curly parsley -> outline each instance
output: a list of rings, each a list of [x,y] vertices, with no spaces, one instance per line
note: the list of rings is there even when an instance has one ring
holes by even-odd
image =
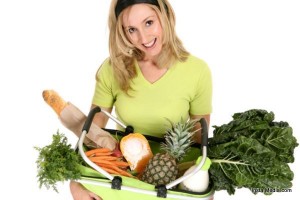
[[[81,175],[80,172],[79,165],[82,161],[80,156],[74,150],[68,142],[66,137],[62,134],[58,132],[52,136],[53,140],[51,144],[46,146],[42,148],[38,147],[33,147],[40,152],[36,162],[38,171],[37,175],[40,188],[44,185],[47,189],[51,188],[55,191],[58,192],[56,185],[57,182],[61,182],[69,180],[74,180],[79,179]]]

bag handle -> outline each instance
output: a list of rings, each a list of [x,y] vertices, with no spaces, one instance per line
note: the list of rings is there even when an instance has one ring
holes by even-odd
[[[107,116],[118,124],[126,130],[124,131],[102,128],[104,130],[110,133],[111,134],[116,134],[116,133],[121,136],[125,136],[129,134],[134,132],[134,130],[133,126],[129,125],[125,125],[109,113],[107,111],[103,110],[98,106],[97,106],[90,110],[90,111],[84,124],[82,131],[86,131],[88,133],[92,123],[94,117],[96,113],[101,112],[102,112]],[[201,129],[202,127],[201,134],[201,146],[207,146],[208,144],[208,129],[206,119],[202,118],[198,121],[201,125]],[[148,135],[144,135],[147,139],[156,142],[161,143],[159,142],[164,142],[164,138],[161,138],[153,136]],[[192,144],[192,147],[198,147],[199,149],[199,144],[195,143],[196,144]]]

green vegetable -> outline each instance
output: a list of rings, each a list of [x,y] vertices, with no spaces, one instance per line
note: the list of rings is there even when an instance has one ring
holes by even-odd
[[[254,109],[241,113],[234,113],[233,120],[226,124],[219,126],[214,126],[213,137],[209,138],[208,155],[212,162],[212,164],[209,170],[210,176],[216,191],[221,190],[226,190],[230,194],[234,194],[236,188],[249,188],[255,194],[259,192],[269,195],[275,190],[280,191],[284,189],[292,188],[292,182],[294,175],[288,164],[294,162],[294,150],[298,145],[296,138],[292,135],[293,131],[287,122],[274,122],[274,113],[258,109]]]
[[[54,191],[58,192],[56,185],[57,182],[61,182],[69,180],[75,180],[80,178],[80,174],[79,165],[82,161],[79,155],[72,149],[70,144],[68,144],[67,138],[62,134],[58,132],[52,136],[53,140],[51,144],[42,148],[38,147],[33,147],[40,152],[36,162],[38,170],[38,174],[37,175],[39,183],[40,189],[44,185],[48,189],[51,187]]]

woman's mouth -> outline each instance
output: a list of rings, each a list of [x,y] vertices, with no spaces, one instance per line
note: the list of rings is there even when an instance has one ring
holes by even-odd
[[[150,42],[146,44],[143,44],[144,47],[148,48],[152,48],[155,44],[157,39],[156,38],[154,39]]]

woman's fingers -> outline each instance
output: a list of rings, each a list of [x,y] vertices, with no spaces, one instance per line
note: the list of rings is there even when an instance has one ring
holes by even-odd
[[[102,200],[102,198],[95,194],[91,192],[89,192],[90,197],[92,197],[92,200]]]

